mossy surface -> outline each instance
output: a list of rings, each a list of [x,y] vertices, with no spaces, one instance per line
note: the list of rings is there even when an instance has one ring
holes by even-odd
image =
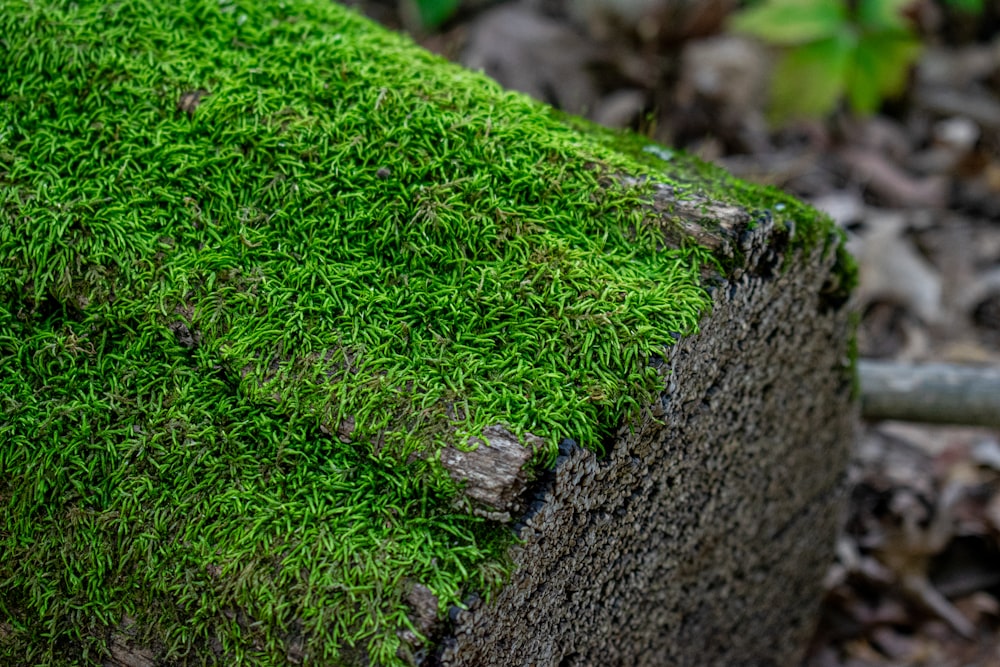
[[[612,175],[652,173],[661,181],[679,178],[614,146],[606,135],[579,132],[533,102],[441,61],[331,3],[306,0],[136,0],[67,3],[0,0],[0,513],[0,657],[25,665],[98,661],[108,632],[128,625],[135,641],[179,662],[221,654],[229,664],[276,664],[291,656],[308,662],[402,664],[409,650],[396,631],[410,626],[406,595],[416,582],[431,588],[443,611],[471,591],[489,594],[506,576],[510,531],[471,514],[438,458],[442,446],[462,446],[489,424],[545,439],[534,461],[546,465],[565,436],[592,448],[657,392],[664,381],[647,362],[678,334],[692,334],[710,302],[698,279],[711,254],[695,246],[664,248],[658,225],[643,225],[645,192],[619,184]],[[689,176],[680,189],[706,188],[707,179]]]
[[[856,287],[857,271],[855,260],[845,249],[846,234],[824,213],[813,208],[778,188],[753,184],[735,177],[717,165],[704,162],[684,151],[660,146],[639,135],[614,131],[583,119],[555,111],[554,116],[612,149],[632,159],[645,171],[654,173],[659,181],[681,183],[681,191],[688,189],[710,200],[735,202],[753,214],[770,216],[777,228],[788,232],[787,256],[789,260],[795,252],[810,249],[819,245],[836,252],[836,266],[832,279],[838,281],[838,290],[846,295]]]

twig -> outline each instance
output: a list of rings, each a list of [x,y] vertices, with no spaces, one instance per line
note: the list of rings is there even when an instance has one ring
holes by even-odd
[[[859,360],[858,367],[862,399],[862,415],[869,419],[893,419],[909,421],[1000,427],[1000,368],[965,366],[939,363],[915,364]]]

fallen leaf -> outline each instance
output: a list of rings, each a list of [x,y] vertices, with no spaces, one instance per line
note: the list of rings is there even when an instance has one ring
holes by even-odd
[[[879,151],[850,147],[838,151],[838,157],[852,181],[864,186],[886,205],[904,208],[942,208],[948,203],[949,189],[949,178],[943,175],[935,175],[920,177],[907,172]]]
[[[861,304],[882,300],[895,302],[906,307],[926,324],[934,324],[944,322],[944,315],[941,302],[942,280],[935,268],[919,253],[906,233],[907,228],[904,215],[899,213],[869,210],[865,225],[849,242],[849,248],[859,261],[859,284],[858,297]]]
[[[600,95],[589,68],[601,60],[598,48],[584,36],[566,26],[528,7],[519,5],[503,5],[479,15],[469,27],[468,41],[460,61],[469,68],[483,71],[506,88],[519,91],[571,113],[584,114],[594,109]]]

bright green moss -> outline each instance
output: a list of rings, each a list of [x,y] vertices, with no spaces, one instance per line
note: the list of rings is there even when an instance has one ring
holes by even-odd
[[[472,516],[438,461],[439,451],[497,423],[546,439],[535,463],[547,464],[564,436],[592,448],[657,392],[663,381],[647,362],[678,334],[692,333],[709,303],[698,270],[713,259],[700,247],[664,248],[656,225],[643,225],[642,189],[626,189],[607,175],[666,170],[615,147],[606,135],[580,133],[536,104],[449,65],[324,0],[135,0],[65,3],[0,0],[0,545],[0,658],[20,664],[98,661],[105,632],[133,618],[137,641],[179,661],[223,649],[229,664],[280,664],[296,637],[307,637],[306,662],[348,663],[367,653],[377,665],[406,660],[396,629],[409,626],[405,594],[418,581],[438,595],[442,612],[471,591],[494,591],[507,573],[508,529]],[[698,176],[685,187],[706,189],[711,180]],[[336,435],[353,422],[349,443]]]
[[[734,177],[719,166],[704,162],[683,151],[661,147],[636,134],[616,132],[585,120],[556,111],[553,115],[634,161],[644,169],[656,173],[658,179],[683,183],[713,200],[737,202],[750,212],[770,216],[778,228],[790,231],[785,257],[790,260],[797,251],[810,249],[819,245],[827,249],[833,247],[836,257],[835,279],[842,283],[839,288],[844,295],[850,293],[856,285],[857,270],[855,261],[845,249],[846,234],[834,225],[828,216],[775,187],[755,185]],[[738,266],[742,258],[736,258],[733,263]]]

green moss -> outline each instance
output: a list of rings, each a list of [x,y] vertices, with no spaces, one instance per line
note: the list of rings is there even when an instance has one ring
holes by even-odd
[[[662,249],[662,234],[643,222],[643,188],[626,188],[606,175],[649,171],[684,188],[775,203],[780,195],[723,179],[719,171],[691,182],[689,161],[672,172],[600,132],[581,133],[537,104],[447,64],[332,4],[321,0],[141,0],[26,3],[0,0],[0,505],[0,657],[22,664],[98,662],[107,632],[133,618],[137,642],[163,650],[168,660],[197,662],[221,647],[229,664],[279,664],[298,637],[308,637],[305,662],[400,664],[407,651],[396,630],[408,626],[406,592],[418,581],[437,594],[442,612],[472,590],[489,595],[509,572],[507,528],[472,516],[439,461],[440,450],[497,423],[545,438],[534,463],[547,465],[564,436],[597,450],[607,434],[660,390],[663,380],[646,362],[681,334],[693,333],[709,304],[698,271],[712,256],[698,246]]]
[[[701,194],[712,200],[733,202],[745,208],[755,218],[765,215],[771,218],[779,230],[785,230],[789,235],[785,260],[791,260],[795,253],[821,245],[826,249],[833,248],[837,256],[834,272],[844,284],[845,294],[850,292],[856,284],[857,269],[854,260],[843,246],[847,236],[826,215],[776,187],[756,185],[736,178],[718,166],[700,160],[681,150],[662,147],[637,134],[607,129],[584,119],[574,117],[555,111],[554,116],[628,157],[645,170],[655,172],[659,179],[678,184],[682,188]]]

